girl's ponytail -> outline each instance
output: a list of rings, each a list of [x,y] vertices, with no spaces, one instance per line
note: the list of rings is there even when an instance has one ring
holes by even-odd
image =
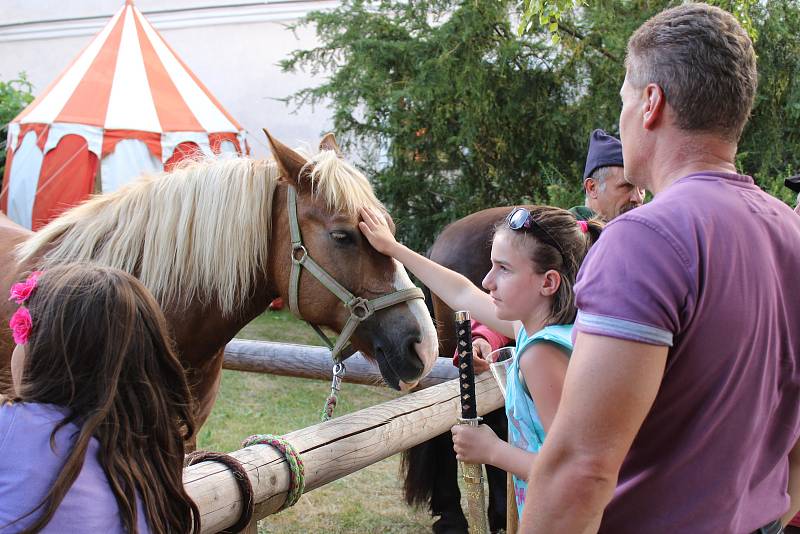
[[[600,237],[605,224],[601,219],[595,217],[586,221],[585,221],[587,229],[585,235],[587,244],[586,249],[586,253],[595,244]]]

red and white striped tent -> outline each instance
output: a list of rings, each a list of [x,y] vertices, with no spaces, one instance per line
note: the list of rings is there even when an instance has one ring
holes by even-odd
[[[9,124],[5,175],[0,193],[0,208],[19,224],[36,230],[69,207],[84,200],[91,193],[113,191],[140,174],[168,169],[187,154],[199,150],[205,153],[242,153],[246,149],[243,129],[180,59],[131,1],[127,0],[125,4],[58,78]]]

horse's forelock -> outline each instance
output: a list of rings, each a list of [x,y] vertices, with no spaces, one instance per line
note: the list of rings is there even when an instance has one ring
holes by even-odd
[[[317,198],[326,204],[327,208],[331,211],[343,213],[352,218],[357,218],[360,208],[371,207],[385,210],[375,195],[373,187],[364,175],[356,167],[342,159],[334,150],[322,150],[308,161],[308,166],[311,170],[310,175],[313,189]]]

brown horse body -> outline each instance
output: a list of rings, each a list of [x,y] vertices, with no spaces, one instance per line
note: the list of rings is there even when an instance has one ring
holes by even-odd
[[[434,526],[434,533],[458,533],[467,531],[467,523],[461,508],[457,477],[458,472],[451,434],[447,432],[404,452],[403,462],[405,469],[405,495],[409,504],[429,505],[432,515],[441,517]],[[465,276],[477,286],[481,287],[482,280],[491,267],[491,244],[495,224],[510,212],[511,207],[494,207],[471,214],[448,225],[436,239],[429,252],[430,259]],[[489,483],[489,521],[492,532],[506,527],[506,479],[505,472],[487,465],[487,475]],[[431,294],[432,303],[440,345],[440,354],[444,357],[452,357],[456,349],[454,311],[435,295]],[[500,409],[485,415],[483,420],[504,440],[507,435],[507,423],[504,410]]]
[[[437,237],[429,252],[430,259],[465,276],[477,286],[481,287],[482,280],[491,268],[491,244],[495,224],[508,214],[513,207],[493,207],[471,214],[448,225]],[[453,356],[456,347],[454,311],[450,308],[434,294],[432,294],[434,315],[437,320],[437,331],[440,344],[440,352],[442,356]]]
[[[286,188],[296,188],[298,218],[306,250],[329,274],[352,293],[368,300],[412,285],[402,265],[376,252],[357,230],[358,199],[345,198],[350,188],[356,197],[376,200],[366,179],[345,163],[328,160],[326,170],[331,176],[311,175],[323,165],[315,158],[309,161],[270,137],[275,163],[247,161],[253,167],[243,180],[255,180],[255,173],[263,171],[266,180],[274,179],[270,191],[251,222],[262,226],[251,230],[265,241],[263,264],[230,283],[244,288],[238,298],[225,300],[209,290],[184,288],[180,283],[154,289],[141,271],[149,249],[167,246],[167,258],[177,248],[207,259],[229,254],[234,247],[257,248],[246,243],[247,237],[230,232],[216,241],[227,244],[230,249],[204,250],[203,233],[197,230],[203,221],[182,219],[177,229],[196,236],[194,241],[179,235],[176,242],[153,243],[141,238],[143,250],[129,270],[152,290],[162,305],[180,355],[188,371],[195,400],[198,425],[203,423],[211,411],[220,383],[224,347],[244,325],[263,312],[274,297],[288,299],[291,250]],[[433,325],[420,299],[400,303],[379,311],[360,324],[351,339],[354,348],[376,358],[386,383],[397,389],[410,389],[435,363],[438,343]],[[14,248],[38,237],[0,215],[0,292],[6,295],[9,287],[29,272],[61,261],[98,261],[114,264],[114,251],[103,259],[98,251],[104,247],[125,220],[112,221],[88,256],[50,258],[49,254],[67,240],[82,236],[75,228],[91,217],[107,217],[110,210],[122,211],[117,204],[136,191],[119,191],[115,200],[94,199],[67,212],[38,233],[48,236],[48,228],[63,226],[29,255],[21,262]],[[340,331],[350,315],[337,297],[304,271],[299,285],[299,309],[305,320]],[[0,371],[7,373],[13,344],[7,323],[15,307],[0,298]],[[247,217],[244,207],[219,201],[214,208],[232,210],[232,225]],[[142,226],[158,225],[174,215],[167,213],[151,213]],[[331,135],[322,140],[321,150],[339,152]],[[208,172],[220,173],[226,162],[210,162]],[[187,279],[200,267],[185,268]],[[168,174],[152,182],[172,179]],[[165,273],[150,273],[150,278],[157,278]],[[211,227],[209,234],[225,231]]]

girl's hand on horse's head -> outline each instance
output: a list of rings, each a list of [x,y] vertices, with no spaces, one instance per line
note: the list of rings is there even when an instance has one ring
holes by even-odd
[[[360,213],[362,220],[359,224],[359,228],[363,234],[375,249],[383,254],[391,256],[394,247],[398,244],[383,214],[372,208],[361,208]]]
[[[455,425],[451,430],[453,439],[454,449],[457,459],[468,463],[481,464],[491,464],[493,455],[501,441],[488,425],[482,424],[476,427],[465,425]]]

